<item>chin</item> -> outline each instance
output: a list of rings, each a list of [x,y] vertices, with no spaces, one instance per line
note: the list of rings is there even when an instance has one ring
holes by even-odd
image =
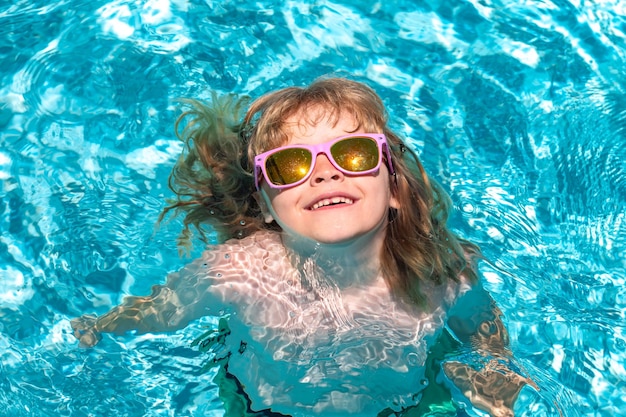
[[[321,244],[332,245],[336,245],[347,244],[352,242],[358,239],[362,235],[352,235],[354,234],[347,235],[343,235],[335,234],[332,237],[328,236],[321,237],[317,236],[312,239]]]

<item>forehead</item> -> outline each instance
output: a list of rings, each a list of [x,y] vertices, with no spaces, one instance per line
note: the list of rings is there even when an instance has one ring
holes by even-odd
[[[295,144],[294,136],[303,134],[307,129],[313,129],[324,124],[335,126],[340,120],[344,131],[337,134],[333,137],[329,137],[326,141],[345,134],[359,131],[363,133],[379,133],[384,131],[385,123],[384,115],[375,106],[357,105],[346,103],[343,107],[332,103],[309,102],[299,105],[295,103],[297,108],[286,106],[276,109],[268,109],[260,118],[254,133],[251,138],[248,151],[249,157],[252,161],[254,156],[266,151],[288,144]]]
[[[307,110],[302,110],[287,118],[283,123],[282,129],[288,142],[296,142],[309,139],[311,137],[315,137],[322,141],[357,131],[361,127],[354,116],[348,112],[338,112],[318,106]]]

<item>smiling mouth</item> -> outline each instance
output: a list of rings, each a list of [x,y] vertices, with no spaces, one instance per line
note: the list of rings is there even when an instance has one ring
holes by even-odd
[[[346,197],[334,197],[332,198],[322,199],[314,204],[308,209],[312,210],[316,210],[320,208],[331,206],[340,205],[351,205],[355,202],[351,199]]]

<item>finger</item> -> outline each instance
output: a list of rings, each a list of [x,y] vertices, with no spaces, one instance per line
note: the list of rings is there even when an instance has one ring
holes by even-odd
[[[83,331],[77,337],[79,340],[79,346],[84,348],[93,347],[101,340],[101,336],[99,332],[91,330]]]

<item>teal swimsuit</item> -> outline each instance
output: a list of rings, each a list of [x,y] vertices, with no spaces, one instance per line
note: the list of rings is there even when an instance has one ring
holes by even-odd
[[[241,342],[238,352],[225,351],[225,341],[230,333],[227,316],[219,320],[218,329],[212,329],[195,340],[192,345],[198,347],[200,351],[208,351],[211,356],[204,367],[204,371],[216,367],[220,367],[214,381],[218,385],[220,398],[223,402],[225,411],[225,417],[290,417],[283,414],[274,412],[269,409],[255,411],[251,409],[251,401],[240,381],[233,375],[228,372],[228,363],[232,355],[242,354],[246,347],[245,342]],[[397,412],[389,408],[378,412],[377,417],[423,417],[427,416],[438,417],[464,417],[469,415],[463,410],[458,408],[453,400],[449,389],[441,383],[437,383],[437,376],[441,374],[441,363],[449,353],[454,352],[460,347],[460,343],[451,336],[448,330],[444,330],[433,347],[425,363],[425,376],[428,383],[419,394],[419,403]]]

